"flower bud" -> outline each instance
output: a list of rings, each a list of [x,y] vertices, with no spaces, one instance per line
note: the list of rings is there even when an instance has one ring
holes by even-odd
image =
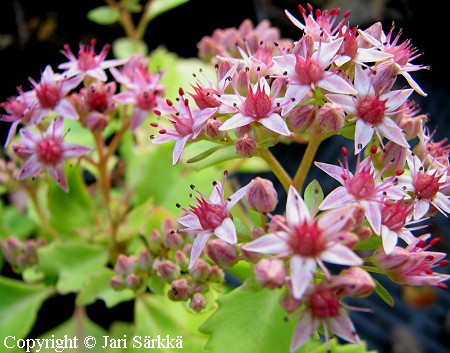
[[[207,305],[207,301],[203,294],[199,293],[195,293],[192,298],[189,305],[191,309],[192,309],[196,312],[201,312]]]
[[[183,272],[187,271],[189,264],[189,260],[188,258],[183,251],[179,250],[177,250],[175,254],[175,262],[180,268],[182,272]]]
[[[236,246],[228,243],[218,238],[214,239],[208,240],[207,247],[207,253],[210,258],[221,268],[228,268],[234,266],[238,261],[238,252]]]
[[[171,288],[168,293],[168,296],[171,300],[176,301],[185,301],[189,299],[191,293],[191,289],[186,279],[182,278],[178,279],[171,282]]]
[[[219,120],[211,118],[206,122],[205,127],[205,131],[207,135],[211,138],[215,140],[221,140],[225,138],[227,134],[226,131],[223,131],[219,130],[222,124]]]
[[[235,144],[236,152],[238,154],[243,157],[247,158],[251,157],[255,154],[257,150],[257,146],[255,141],[252,136],[248,134],[245,134],[238,138],[238,139]]]
[[[237,89],[241,96],[247,96],[249,92],[249,85],[248,81],[249,77],[248,72],[243,69],[238,72],[234,81],[236,89]]]
[[[190,271],[191,276],[194,281],[199,282],[204,282],[208,280],[210,270],[211,266],[204,260],[202,259],[198,259],[195,264]]]
[[[181,249],[184,243],[184,240],[180,233],[177,232],[172,230],[165,235],[164,240],[164,244],[168,249],[175,250]]]
[[[109,122],[107,117],[102,113],[95,111],[93,111],[87,116],[86,121],[86,126],[93,132],[101,132],[107,127]]]
[[[155,229],[151,232],[150,237],[150,238],[148,242],[148,245],[150,249],[153,253],[159,253],[161,248],[162,241],[162,237],[160,232],[157,230]]]
[[[272,289],[276,288],[280,288],[285,284],[286,270],[285,265],[283,261],[279,259],[265,258],[260,260],[255,267],[255,277],[257,281],[262,287]]]
[[[295,311],[299,308],[301,304],[300,300],[296,299],[289,291],[286,291],[281,298],[281,305],[286,312],[291,313]]]
[[[325,103],[325,105],[319,109],[317,116],[317,120],[321,128],[326,132],[336,132],[343,128],[345,123],[345,113],[343,108],[339,105],[331,103]]]
[[[368,240],[372,235],[372,231],[371,227],[365,225],[356,230],[358,236],[360,240],[365,241],[363,240]]]
[[[382,152],[381,159],[381,166],[387,166],[386,171],[391,171],[389,172],[394,173],[398,170],[403,170],[405,166],[408,150],[404,147],[397,144],[395,142],[389,141],[385,146]]]
[[[262,253],[246,250],[241,247],[242,257],[247,261],[252,263],[256,263],[260,261],[263,256],[263,254]]]
[[[252,130],[252,128],[249,123],[248,125],[240,126],[242,127],[237,127],[235,130],[235,134],[239,137],[244,135],[245,134],[250,134]]]
[[[146,272],[152,269],[152,259],[151,255],[147,249],[143,249],[139,255],[138,260],[138,266],[141,270]]]
[[[110,283],[111,287],[115,290],[121,290],[125,288],[126,286],[126,284],[123,277],[120,275],[116,275],[111,278]]]
[[[295,133],[302,133],[306,131],[310,127],[314,120],[316,116],[316,110],[315,106],[311,105],[307,105],[305,106],[301,106],[296,108],[289,112],[286,118],[287,126],[288,124],[289,129]]]
[[[278,202],[278,196],[273,184],[270,180],[258,177],[255,177],[251,182],[246,194],[250,207],[258,212],[265,214],[271,212],[275,209]]]
[[[368,272],[358,267],[352,267],[342,271],[339,275],[332,276],[325,284],[327,288],[331,288],[339,293],[339,296],[365,297],[371,294],[375,288],[376,284]]]
[[[268,232],[272,233],[278,231],[284,231],[284,229],[282,226],[283,224],[287,224],[286,218],[284,216],[280,215],[277,215],[273,216],[268,224]]]
[[[159,262],[157,266],[156,270],[158,277],[164,281],[169,282],[170,282],[178,278],[180,274],[180,268],[174,263],[168,260],[164,260],[160,262]]]
[[[208,281],[214,283],[223,283],[225,279],[225,275],[222,269],[217,266],[211,266],[209,273]]]
[[[377,249],[372,255],[372,261],[377,267],[387,271],[390,271],[404,264],[409,260],[410,254],[407,250],[400,247],[396,246],[389,255],[385,253],[384,249]]]
[[[137,260],[134,256],[132,256],[128,257],[122,254],[120,254],[117,259],[115,264],[114,269],[117,274],[126,275],[130,274],[136,270]]]
[[[134,290],[134,289],[138,289],[141,284],[141,278],[137,275],[133,273],[130,273],[126,278],[126,283],[127,287]]]

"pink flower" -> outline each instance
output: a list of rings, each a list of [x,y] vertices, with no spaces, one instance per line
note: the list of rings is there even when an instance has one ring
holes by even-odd
[[[59,75],[55,74],[52,68],[48,65],[43,72],[39,84],[30,78],[32,84],[35,89],[23,93],[25,99],[32,105],[36,104],[31,121],[37,124],[50,112],[54,112],[66,118],[75,119],[79,118],[78,114],[74,108],[66,98],[69,92],[77,86],[80,82],[79,78],[66,79]]]
[[[170,100],[167,100],[167,104],[174,112],[168,117],[164,115],[163,117],[167,119],[173,126],[173,129],[160,128],[159,135],[153,138],[153,143],[158,144],[174,141],[176,141],[173,152],[173,166],[177,163],[187,142],[195,140],[202,130],[203,127],[209,118],[210,118],[216,113],[218,108],[192,109],[189,105],[189,100],[184,97],[184,91],[180,88],[180,94],[178,108],[175,108]],[[159,127],[158,123],[152,123],[152,127]],[[161,111],[155,111],[155,114],[160,115]]]
[[[278,66],[280,74],[278,76],[288,79],[288,85],[282,110],[282,115],[286,114],[300,102],[310,90],[316,90],[320,87],[326,91],[342,94],[357,94],[352,85],[335,71],[327,70],[336,58],[336,54],[343,42],[343,37],[329,42],[319,42],[315,51],[313,38],[307,35],[302,37],[293,54],[285,54],[273,58]]]
[[[178,219],[179,223],[186,227],[182,231],[195,234],[195,237],[192,248],[189,269],[193,267],[200,256],[209,238],[214,235],[230,244],[237,244],[237,235],[230,210],[247,192],[248,185],[241,188],[232,195],[225,199],[224,192],[224,185],[226,174],[222,183],[217,181],[214,182],[214,188],[209,198],[199,191],[191,184],[191,188],[199,194],[201,198],[195,198],[196,206],[191,205],[189,209],[183,209],[187,214]]]
[[[409,191],[415,195],[417,201],[415,205],[413,215],[416,220],[421,218],[426,214],[430,207],[432,205],[444,215],[450,213],[450,202],[449,197],[442,192],[445,187],[448,186],[447,175],[446,170],[441,171],[433,166],[425,168],[421,160],[415,155],[409,155],[407,158],[407,162],[409,169],[409,175],[406,174],[399,177],[399,186],[403,188],[405,191]]]
[[[266,234],[249,243],[245,244],[241,247],[247,251],[275,254],[282,256],[290,256],[290,273],[293,294],[296,299],[300,299],[311,281],[312,280],[317,263],[325,273],[330,275],[322,261],[344,265],[362,265],[362,260],[352,250],[340,242],[340,236],[352,214],[344,209],[324,213],[315,218],[311,215],[305,203],[294,187],[290,186],[286,207],[286,216],[287,224],[279,223],[281,230]]]
[[[396,246],[390,254],[386,254],[382,249],[376,250],[372,256],[372,260],[376,266],[384,270],[389,277],[397,283],[417,286],[430,285],[434,285],[445,289],[447,286],[442,282],[449,279],[450,275],[436,272],[432,269],[442,267],[447,265],[448,261],[444,259],[445,253],[429,251],[427,250],[431,245],[436,244],[435,240],[439,240],[438,238],[432,239],[428,245],[426,242],[430,235],[426,233],[414,242],[410,244],[404,249]]]
[[[69,143],[63,141],[65,136],[63,129],[64,118],[58,116],[48,127],[45,136],[42,133],[38,135],[32,133],[28,130],[21,129],[20,132],[25,146],[21,148],[19,152],[24,155],[31,155],[23,166],[22,170],[18,176],[18,179],[23,179],[29,177],[35,177],[45,168],[64,191],[68,192],[68,186],[66,177],[63,166],[66,159],[81,156],[91,151],[90,148],[75,144]]]
[[[382,136],[404,147],[409,148],[409,145],[401,128],[389,117],[397,112],[396,111],[407,99],[414,90],[410,89],[392,91],[382,94],[376,91],[371,79],[371,71],[363,69],[357,64],[355,76],[355,86],[357,93],[356,97],[339,94],[327,94],[326,98],[332,102],[341,105],[347,113],[354,116],[349,120],[356,120],[355,145],[355,154],[359,153],[371,140],[375,131],[382,143]]]
[[[121,59],[105,60],[110,48],[110,45],[105,45],[99,54],[96,53],[94,48],[96,43],[95,39],[91,39],[90,45],[80,45],[79,53],[77,58],[70,49],[69,45],[65,45],[62,52],[70,61],[59,65],[58,68],[64,70],[63,75],[67,78],[77,76],[82,80],[86,77],[90,77],[104,82],[107,81],[107,76],[104,70],[106,69],[124,64],[126,60]]]
[[[236,91],[235,95],[228,94],[222,95],[218,98],[226,107],[220,110],[221,113],[236,113],[232,117],[225,121],[219,129],[224,131],[248,125],[256,122],[262,124],[268,129],[285,136],[289,136],[290,132],[285,122],[279,113],[280,103],[277,97],[283,85],[276,85],[275,92],[271,93],[270,87],[265,78],[261,78],[249,91],[247,97],[243,97]]]
[[[383,171],[376,173],[372,160],[372,155],[360,162],[360,156],[359,154],[355,173],[350,172],[347,158],[348,152],[346,148],[342,148],[345,159],[345,163],[339,167],[334,165],[320,162],[315,162],[316,166],[341,183],[342,185],[333,190],[323,201],[319,207],[320,210],[326,210],[340,207],[357,201],[364,208],[366,218],[376,234],[380,234],[381,230],[381,199],[387,199],[397,200],[406,197],[404,192],[396,187],[397,175],[386,178],[382,181],[378,181]]]

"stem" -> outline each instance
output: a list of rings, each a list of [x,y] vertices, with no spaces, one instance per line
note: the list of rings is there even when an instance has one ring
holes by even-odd
[[[105,200],[106,207],[109,213],[110,189],[110,180],[107,169],[108,154],[104,148],[104,141],[100,133],[95,133],[95,139],[99,157],[98,166],[100,182],[101,187],[103,196]]]
[[[282,185],[286,192],[288,192],[289,188],[293,183],[291,178],[286,171],[278,161],[268,149],[261,148],[258,152],[259,156],[264,160],[278,179]]]
[[[316,132],[317,133],[313,134],[308,144],[298,169],[294,177],[293,183],[300,194],[302,192],[304,183],[314,160],[316,154],[320,145],[325,138],[325,136],[321,134]]]
[[[139,38],[139,40],[142,40],[146,32],[149,21],[150,23],[151,16],[150,18],[151,13],[149,10],[152,0],[148,0],[145,6],[142,17],[141,17],[137,27],[136,30],[136,39]]]

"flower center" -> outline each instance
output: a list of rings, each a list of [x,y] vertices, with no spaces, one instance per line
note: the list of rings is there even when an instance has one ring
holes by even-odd
[[[358,198],[363,199],[373,194],[375,187],[375,182],[373,172],[368,168],[364,168],[359,172],[354,175],[347,183],[347,188],[351,194]]]
[[[262,88],[258,87],[258,88],[255,94],[251,89],[244,103],[244,107],[245,115],[252,117],[257,120],[264,118],[269,114],[272,108],[272,102],[269,96],[264,92]]]
[[[62,145],[59,140],[52,138],[48,138],[50,139],[45,139],[41,141],[37,144],[37,152],[38,160],[46,165],[55,166],[61,161],[63,153]]]
[[[305,85],[309,85],[318,81],[322,78],[324,71],[319,66],[318,62],[308,57],[306,60],[296,54],[296,59],[295,70],[297,74],[297,78],[300,83]]]
[[[315,257],[322,252],[325,248],[325,242],[322,236],[322,232],[316,223],[310,224],[305,222],[301,225],[295,226],[293,231],[290,235],[289,244],[292,250],[296,253],[302,256],[311,257]]]
[[[106,93],[103,92],[95,89],[92,89],[87,96],[86,103],[89,109],[89,110],[94,111],[102,112],[106,110],[108,106],[108,99]]]
[[[341,306],[337,297],[330,289],[324,288],[320,288],[314,293],[310,297],[308,305],[311,312],[314,317],[321,319],[326,319],[331,317],[335,317],[339,315],[339,309]]]
[[[440,184],[439,181],[440,177],[433,175],[425,173],[419,173],[415,178],[413,183],[415,190],[416,195],[421,198],[429,200],[433,198],[436,195],[440,188]]]
[[[35,89],[36,95],[42,107],[51,109],[55,107],[60,100],[60,92],[59,88],[54,85],[46,84],[41,84]]]
[[[198,207],[191,206],[191,211],[198,217],[200,224],[204,230],[214,229],[221,225],[223,221],[229,214],[225,207],[221,205],[209,203],[203,199],[197,199]]]
[[[154,94],[148,91],[143,92],[137,96],[137,105],[140,109],[148,111],[152,110],[155,106],[156,98]]]
[[[406,222],[406,218],[410,213],[411,209],[410,204],[403,204],[402,200],[395,202],[385,202],[382,207],[381,211],[382,219],[382,224],[387,226],[390,230],[394,231],[398,231],[403,228]]]
[[[387,100],[381,101],[379,95],[372,97],[366,97],[359,105],[357,109],[358,116],[366,122],[370,124],[374,124],[375,125],[380,123],[383,121],[385,114],[384,114],[387,108],[385,104]]]
[[[95,57],[95,52],[90,48],[84,47],[79,51],[78,62],[78,66],[81,71],[86,71],[97,68],[99,66],[97,61]]]

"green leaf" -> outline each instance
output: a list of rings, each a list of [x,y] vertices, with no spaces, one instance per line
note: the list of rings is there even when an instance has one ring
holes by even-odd
[[[151,20],[165,12],[166,12],[185,3],[186,3],[190,0],[153,0],[150,5],[147,9],[147,19],[148,17],[150,21]]]
[[[84,339],[87,337],[93,337],[96,341],[96,345],[93,347],[85,350],[86,352],[93,353],[100,353],[105,351],[102,347],[104,340],[104,336],[108,335],[108,332],[98,325],[90,320],[82,311],[78,316],[73,316],[67,321],[40,336],[39,339],[61,339],[68,338],[67,345],[63,347],[68,349],[60,350],[62,352],[75,352],[84,351]],[[45,348],[45,343],[39,353],[52,353],[57,352],[56,348]],[[89,340],[88,343],[93,343],[93,340]],[[78,338],[74,343],[74,337]],[[78,348],[77,350],[75,347],[75,343]]]
[[[394,307],[395,303],[394,299],[388,291],[372,276],[372,278],[375,282],[376,283],[375,292],[379,295],[382,300],[386,302],[389,306]]]
[[[304,199],[306,204],[312,215],[313,215],[317,214],[319,205],[321,204],[324,198],[323,190],[322,189],[319,183],[316,179],[313,179],[306,188],[304,194]]]
[[[338,133],[348,139],[353,140],[355,139],[355,134],[356,124],[353,123],[346,126],[342,129]]]
[[[148,54],[148,47],[146,43],[142,41],[138,42],[135,42],[130,39],[126,37],[122,37],[117,39],[113,41],[112,46],[112,51],[115,58],[122,59],[126,59],[136,53],[140,53],[144,56]]]
[[[70,191],[66,193],[59,185],[52,181],[50,184],[48,195],[48,205],[50,212],[50,222],[53,226],[62,236],[73,235],[77,235],[79,230],[83,229],[86,226],[94,225],[94,207],[92,199],[87,190],[86,184],[84,182],[79,168],[73,166],[66,168],[67,177]]]
[[[89,277],[82,288],[76,300],[76,304],[82,306],[86,306],[93,303],[98,299],[103,300],[107,308],[111,308],[122,302],[134,299],[135,295],[133,291],[129,289],[125,289],[117,291],[112,288],[110,284],[110,279],[116,274],[111,268],[103,268],[98,272]]]
[[[63,294],[80,291],[90,278],[103,270],[108,258],[108,254],[106,248],[75,241],[62,242],[58,241],[54,241],[49,246],[43,247],[38,250],[38,263],[42,271],[48,279],[52,279],[56,280],[56,287],[59,293]]]
[[[101,6],[90,10],[87,14],[87,18],[91,21],[98,24],[103,25],[110,25],[115,23],[119,21],[120,15],[119,11],[117,8],[113,8],[109,6]]]
[[[247,291],[241,287],[218,299],[219,307],[201,327],[200,331],[207,333],[210,337],[206,346],[212,353],[226,353],[230,352],[249,353],[261,353],[288,352],[297,320],[285,321],[286,314],[279,302],[282,291],[265,289],[258,291]]]
[[[253,240],[253,235],[251,230],[242,220],[237,217],[234,217],[233,220],[237,233],[238,236],[241,241],[249,241]]]
[[[373,234],[369,239],[361,241],[357,243],[354,249],[357,250],[375,250],[381,247],[382,247],[382,239],[379,235]]]
[[[0,238],[10,236],[16,236],[20,238],[25,238],[31,235],[35,230],[35,225],[33,221],[25,214],[19,211],[19,209],[14,205],[8,205],[2,207],[0,204]]]
[[[170,301],[166,295],[156,295],[149,294],[138,297],[135,303],[135,314],[136,336],[144,338],[146,336],[153,338],[160,337],[165,338],[168,334],[171,339],[176,339],[181,336],[183,351],[190,352],[204,352],[203,346],[206,342],[207,336],[199,332],[198,328],[210,314],[207,312],[199,313],[195,313],[186,307],[186,303]],[[159,349],[156,345],[152,352],[168,352],[173,349]]]
[[[23,338],[27,336],[33,326],[42,303],[54,293],[53,288],[45,287],[41,285],[34,285],[26,284],[21,281],[0,277],[0,337],[4,338],[10,335],[16,336],[16,339]]]

